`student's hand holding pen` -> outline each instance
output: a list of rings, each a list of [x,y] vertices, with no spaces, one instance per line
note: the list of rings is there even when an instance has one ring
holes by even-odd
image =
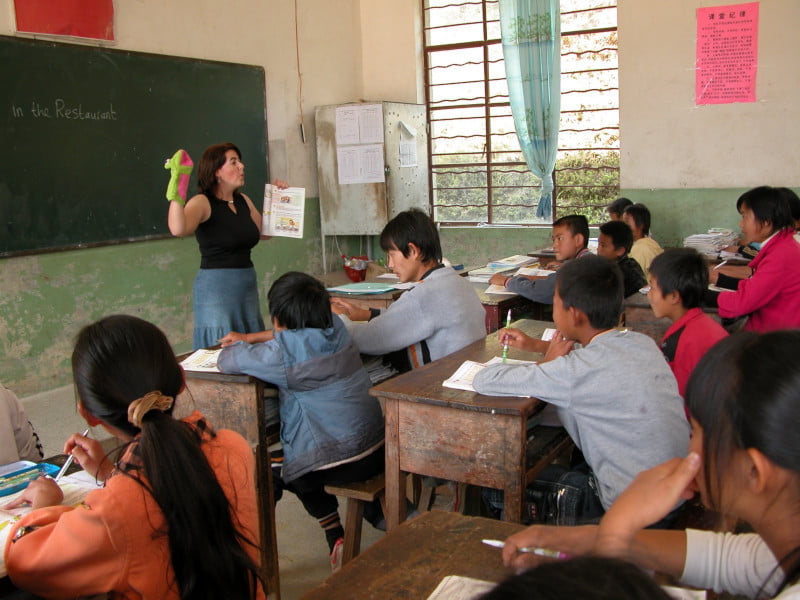
[[[566,338],[563,335],[560,331],[556,330],[551,340],[545,353],[545,358],[542,362],[547,362],[559,357],[564,356],[570,352],[574,345],[574,341]]]
[[[507,327],[498,331],[498,338],[501,344],[508,344],[508,346],[530,352],[538,352],[542,353],[546,351],[548,343],[529,336],[517,329]]]
[[[80,466],[99,481],[105,481],[111,474],[113,470],[113,466],[106,457],[106,455],[99,441],[79,433],[73,433],[64,445],[64,453],[73,456]]]
[[[530,568],[544,561],[551,561],[553,558],[544,558],[530,552],[520,552],[521,548],[539,547],[562,552],[572,557],[587,554],[593,550],[598,529],[597,525],[577,526],[556,526],[534,525],[511,536],[504,541],[504,546],[502,550],[503,563],[507,566],[522,569]]]

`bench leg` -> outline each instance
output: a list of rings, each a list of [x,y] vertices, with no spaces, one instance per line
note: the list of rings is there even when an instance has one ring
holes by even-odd
[[[359,554],[363,519],[364,503],[359,500],[348,498],[347,502],[345,532],[342,562],[343,565]]]

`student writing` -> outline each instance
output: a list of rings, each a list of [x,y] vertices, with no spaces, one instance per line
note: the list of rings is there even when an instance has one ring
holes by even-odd
[[[584,215],[567,215],[556,220],[553,225],[552,237],[555,254],[557,261],[568,261],[591,254],[588,249],[589,231],[588,221]],[[503,286],[512,291],[533,301],[545,304],[553,304],[553,295],[556,284],[556,273],[545,277],[507,276],[497,273],[490,278],[490,283]]]
[[[576,555],[589,553],[626,559],[644,568],[676,577],[684,584],[750,598],[800,599],[800,451],[797,434],[800,421],[800,331],[778,331],[760,335],[753,332],[739,332],[719,342],[701,360],[687,385],[686,398],[691,417],[692,435],[687,458],[674,458],[641,474],[608,511],[598,527],[531,527],[507,539],[502,553],[506,564],[521,567],[531,564],[530,558],[517,552],[519,546],[540,545]],[[645,526],[660,519],[679,498],[690,498],[697,492],[706,507],[748,523],[755,532],[738,535],[698,530],[642,530]]]
[[[411,290],[405,292],[386,309],[361,309],[349,302],[338,298],[332,299],[332,309],[342,317],[361,353],[380,355],[402,350],[405,365],[401,365],[405,370],[418,367],[456,351],[485,336],[485,312],[472,286],[452,269],[443,265],[440,239],[435,225],[428,215],[416,208],[399,214],[386,225],[380,236],[381,246],[388,255],[390,268],[399,276],[401,282],[418,282]]]
[[[111,598],[170,599],[265,598],[257,577],[258,519],[254,486],[255,461],[249,445],[238,433],[225,430],[215,431],[198,411],[184,420],[173,419],[174,398],[184,386],[183,373],[164,334],[156,326],[135,317],[120,315],[105,318],[80,330],[71,360],[80,413],[90,426],[101,426],[125,443],[120,458],[111,464],[97,441],[74,433],[64,447],[90,473],[106,483],[104,488],[90,493],[80,507],[59,506],[63,496],[57,483],[44,477],[33,481],[20,499],[36,508],[14,525],[5,548],[6,567],[16,586],[47,598],[68,598],[109,593]]]
[[[477,392],[494,395],[534,396],[555,406],[560,420],[584,456],[586,463],[572,469],[569,483],[573,487],[582,487],[587,498],[596,498],[595,506],[585,515],[579,506],[573,522],[590,520],[602,514],[638,473],[681,453],[688,441],[688,427],[675,380],[653,339],[641,334],[613,329],[618,322],[622,304],[622,282],[618,268],[605,259],[593,255],[565,264],[558,272],[553,308],[553,317],[557,328],[543,361],[533,365],[492,365],[480,371],[472,382]],[[567,468],[553,464],[540,477],[558,480]],[[525,349],[529,338],[518,331],[509,345]],[[567,522],[566,518],[556,515],[560,522]]]
[[[716,299],[721,317],[736,318],[749,315],[744,329],[763,332],[784,328],[800,327],[800,269],[796,267],[800,262],[800,245],[795,241],[790,206],[784,195],[776,188],[761,186],[744,193],[737,201],[737,209],[741,215],[740,227],[746,242],[763,242],[759,253],[750,263],[752,273],[751,278],[733,281],[734,291],[720,292]],[[709,272],[710,281],[724,286],[723,276],[711,268]]]
[[[262,333],[245,335],[233,332],[221,339],[224,346],[217,364],[222,372],[247,373],[278,386],[281,441],[284,455],[281,484],[298,496],[308,513],[318,520],[325,533],[334,570],[340,566],[344,531],[341,524],[336,497],[325,492],[324,485],[366,480],[383,471],[384,462],[384,424],[380,406],[368,393],[371,383],[356,347],[341,320],[332,314],[329,296],[323,285],[311,276],[297,272],[289,272],[277,279],[269,291],[268,300],[273,329]],[[373,523],[382,517],[379,506],[374,506],[371,511]]]

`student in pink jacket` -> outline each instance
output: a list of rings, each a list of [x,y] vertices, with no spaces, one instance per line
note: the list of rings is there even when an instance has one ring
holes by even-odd
[[[735,318],[750,315],[744,329],[760,332],[800,327],[800,246],[793,236],[793,223],[788,202],[777,188],[761,186],[744,193],[737,201],[737,209],[741,215],[740,225],[746,243],[762,242],[761,251],[751,262],[752,274],[749,278],[741,280],[729,278],[715,270],[710,270],[710,281],[721,287],[731,287],[732,291],[721,291],[717,299],[720,317]]]

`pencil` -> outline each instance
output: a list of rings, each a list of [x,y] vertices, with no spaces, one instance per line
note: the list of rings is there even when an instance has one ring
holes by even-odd
[[[71,465],[74,459],[74,455],[70,454],[61,468],[57,474],[54,479],[57,483]],[[87,436],[90,430],[88,427],[82,434],[85,438]]]

